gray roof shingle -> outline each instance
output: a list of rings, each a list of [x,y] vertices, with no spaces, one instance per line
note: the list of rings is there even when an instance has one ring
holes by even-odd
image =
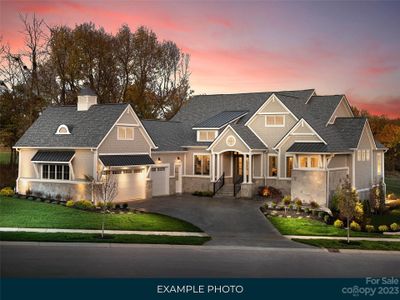
[[[249,147],[253,149],[259,149],[257,150],[263,149],[267,149],[266,147],[256,135],[247,127],[242,124],[232,124],[230,125]]]
[[[154,164],[154,162],[150,156],[148,155],[100,155],[99,158],[104,165],[109,167],[110,166],[128,166],[143,165],[147,165]]]
[[[193,128],[218,128],[218,129],[238,118],[247,114],[247,111],[223,111],[209,118],[194,125],[193,124]]]
[[[75,151],[45,151],[39,150],[33,157],[31,160],[33,162],[68,162],[71,160],[75,153]]]
[[[104,104],[100,105],[93,105],[86,111],[77,111],[77,106],[68,106],[48,107],[24,134],[15,145],[15,147],[49,147],[53,148],[88,147],[97,147],[102,140],[129,104]],[[57,128],[63,124],[67,125],[71,133],[60,135],[56,134]]]

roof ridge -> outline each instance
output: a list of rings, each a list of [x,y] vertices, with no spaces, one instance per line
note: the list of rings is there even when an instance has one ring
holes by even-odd
[[[172,123],[183,123],[180,121],[166,120],[150,119],[141,119],[141,121],[144,121],[149,122],[147,121],[156,122],[162,122],[167,123],[165,122]]]

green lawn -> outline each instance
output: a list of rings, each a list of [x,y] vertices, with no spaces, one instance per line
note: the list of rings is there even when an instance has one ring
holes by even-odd
[[[400,195],[400,176],[387,176],[385,177],[386,189],[388,194],[393,193],[397,194],[395,195]]]
[[[0,232],[0,240],[5,241],[29,241],[52,242],[84,242],[107,243],[131,243],[154,244],[169,244],[192,245],[201,245],[210,239],[209,237],[191,237],[169,236],[161,236],[125,235],[127,234],[108,236],[103,239],[99,235],[91,234],[69,233],[43,233],[21,232]]]
[[[321,236],[347,236],[347,232],[345,229],[341,229],[337,228],[332,225],[328,225],[322,222],[316,220],[308,219],[298,219],[278,217],[271,217],[267,217],[275,227],[279,230],[281,234],[286,235],[298,235]],[[377,233],[355,232],[351,230],[351,236],[358,237],[384,237],[393,238],[393,236],[385,236],[381,234]]]
[[[100,229],[102,216],[100,213],[79,210],[65,207],[60,205],[44,203],[36,201],[6,197],[0,197],[0,227],[23,227],[46,228],[63,228],[86,229]],[[131,214],[107,214],[105,229],[126,230],[135,230],[176,231],[201,232],[199,228],[185,221],[159,214],[149,213],[135,213]]]
[[[349,245],[346,240],[338,240],[316,239],[292,239],[294,241],[314,246],[323,248],[332,249],[348,249],[371,250],[385,250],[400,251],[400,242],[373,241],[364,241],[366,240],[358,241],[351,241]]]
[[[0,152],[0,164],[7,164],[9,163],[10,157],[11,152]]]

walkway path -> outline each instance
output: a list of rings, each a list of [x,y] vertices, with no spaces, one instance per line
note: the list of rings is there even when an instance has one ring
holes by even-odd
[[[5,227],[0,227],[0,232],[25,232],[48,233],[74,233],[95,234],[99,234],[103,231],[100,230],[84,229],[69,229],[47,228],[27,228]],[[207,233],[191,232],[183,232],[161,231],[140,231],[118,230],[104,230],[104,234],[111,234],[142,235],[148,235],[171,236],[197,237],[208,237]]]
[[[340,237],[338,236],[312,236],[292,235],[285,235],[283,236],[289,239],[318,239],[337,240],[343,240],[348,238],[345,236]],[[356,241],[360,240],[371,241],[376,241],[395,242],[400,242],[400,238],[380,238],[362,237],[350,237],[350,240]]]

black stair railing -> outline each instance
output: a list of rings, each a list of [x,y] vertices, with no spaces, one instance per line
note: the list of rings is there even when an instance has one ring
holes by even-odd
[[[213,195],[214,195],[224,186],[225,180],[225,173],[223,172],[221,177],[215,182],[214,181],[213,188]]]
[[[241,184],[243,181],[243,176],[239,176],[241,177],[238,177],[236,181],[234,183],[234,197],[236,197],[236,195],[240,192],[241,188]]]

